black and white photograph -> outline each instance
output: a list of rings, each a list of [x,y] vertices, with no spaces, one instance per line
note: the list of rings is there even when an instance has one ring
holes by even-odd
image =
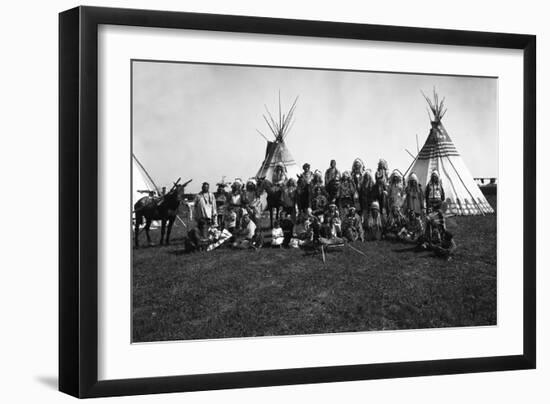
[[[131,197],[132,265],[132,343],[149,342],[466,327],[497,326],[497,272],[498,78],[379,72],[196,63],[181,61],[131,60],[131,93],[132,193]]]

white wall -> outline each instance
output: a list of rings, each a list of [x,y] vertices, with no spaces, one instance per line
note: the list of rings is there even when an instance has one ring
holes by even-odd
[[[29,402],[68,402],[70,398],[56,391],[57,359],[57,19],[57,13],[79,4],[72,1],[42,2],[36,1],[14,2],[3,2],[0,30],[2,62],[0,66],[0,137],[2,141],[0,164],[3,186],[0,273],[1,324],[0,329],[0,401],[8,403]],[[166,1],[90,1],[89,5],[159,9],[254,15],[459,29],[529,33],[538,35],[538,123],[539,229],[549,222],[542,202],[550,196],[544,174],[548,173],[548,157],[543,161],[543,152],[549,149],[549,125],[545,118],[550,105],[546,92],[550,89],[550,29],[544,2],[526,1],[483,3],[479,1],[455,1],[449,6],[444,1],[428,1],[356,2],[340,0],[321,4],[284,0],[264,2],[250,0]],[[539,230],[538,255],[538,370],[314,385],[164,395],[111,399],[116,402],[235,402],[332,402],[341,400],[347,402],[420,402],[424,403],[505,402],[547,402],[550,373],[549,335],[550,279],[544,268],[548,268],[548,254],[543,252],[549,237]]]

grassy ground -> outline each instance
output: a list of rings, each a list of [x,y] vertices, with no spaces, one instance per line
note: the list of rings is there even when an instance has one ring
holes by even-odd
[[[321,333],[485,325],[496,325],[496,214],[483,217],[457,217],[449,220],[450,230],[454,233],[458,248],[454,258],[448,262],[435,257],[429,252],[414,253],[408,245],[386,241],[363,243],[353,243],[353,247],[363,252],[366,257],[347,247],[340,251],[330,251],[324,265],[319,254],[308,254],[298,249],[285,250],[266,248],[259,251],[219,249],[208,253],[183,254],[184,229],[181,224],[174,228],[173,246],[165,247],[152,247],[133,250],[133,342]],[[487,198],[495,208],[495,196]],[[153,240],[158,240],[158,232],[152,232]]]

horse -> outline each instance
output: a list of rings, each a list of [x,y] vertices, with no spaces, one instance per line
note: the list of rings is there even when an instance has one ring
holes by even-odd
[[[257,180],[257,195],[259,196],[265,191],[267,195],[267,208],[270,214],[270,227],[273,228],[273,209],[277,210],[275,216],[276,220],[279,220],[280,213],[284,207],[283,194],[283,190],[282,186],[276,186],[264,177],[258,177]]]
[[[179,179],[174,184],[171,190],[159,199],[153,199],[149,197],[145,197],[138,200],[134,206],[135,219],[134,236],[134,243],[136,248],[139,248],[139,237],[140,227],[143,223],[143,219],[145,219],[145,226],[144,228],[149,246],[153,245],[149,233],[150,227],[153,220],[161,220],[161,230],[160,245],[164,244],[169,245],[172,226],[176,218],[181,199],[184,193],[184,189],[192,180],[187,181],[184,185],[178,185]]]

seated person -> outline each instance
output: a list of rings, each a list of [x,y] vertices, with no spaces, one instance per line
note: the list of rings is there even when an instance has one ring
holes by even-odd
[[[205,251],[210,243],[210,227],[207,220],[203,218],[200,218],[197,223],[197,226],[188,231],[187,236],[184,243],[186,252]]]
[[[329,204],[327,212],[325,213],[325,217],[328,221],[329,224],[333,227],[337,237],[341,237],[342,235],[342,228],[340,216],[339,212],[337,209],[336,204],[332,203],[330,204]]]
[[[337,236],[336,231],[330,220],[326,216],[325,219],[321,225],[320,232],[319,242],[324,246],[335,245],[344,245],[344,239]]]
[[[310,223],[306,231],[305,236],[301,245],[304,248],[308,249],[315,248],[319,243],[320,234],[321,228],[321,224],[319,216],[313,216],[309,219]]]
[[[451,259],[451,255],[453,254],[457,247],[453,237],[453,234],[446,230],[444,230],[441,239],[441,244],[433,246],[433,250],[435,255],[449,260]]]
[[[244,213],[241,222],[241,226],[239,230],[234,233],[235,241],[233,244],[233,248],[245,249],[249,248],[255,235],[256,230],[256,226],[247,213]]]
[[[425,250],[433,250],[437,247],[441,245],[442,238],[442,234],[445,230],[444,224],[438,223],[431,214],[426,219],[426,226],[423,237],[419,242],[419,248]]]
[[[348,206],[348,212],[342,224],[342,231],[343,235],[348,241],[353,242],[359,240],[364,241],[364,234],[360,216],[356,213],[356,209],[354,205]]]
[[[272,237],[271,246],[276,247],[281,247],[283,243],[284,239],[284,233],[278,221],[275,221],[273,226],[272,233]]]
[[[258,249],[263,247],[264,243],[263,236],[260,228],[256,227],[253,238],[252,239],[250,245],[251,248]]]
[[[374,200],[371,204],[366,220],[364,224],[365,228],[366,238],[367,241],[374,241],[382,239],[383,231],[382,217],[380,211],[380,207],[378,202]]]
[[[398,236],[401,240],[409,242],[423,242],[424,227],[420,215],[414,212],[414,210],[410,209],[408,214],[408,218],[407,222],[405,226],[398,234]]]
[[[406,224],[406,220],[402,213],[397,205],[393,205],[386,221],[385,228],[385,236],[389,235],[397,237],[400,232],[405,228]]]
[[[292,220],[292,214],[290,213],[284,213],[283,215],[283,219],[281,222],[281,226],[283,233],[284,240],[283,241],[283,247],[288,247],[291,239],[293,235],[294,224]]]
[[[234,208],[232,207],[227,207],[224,217],[224,228],[228,230],[231,234],[233,234],[237,225],[237,213],[236,213]]]

